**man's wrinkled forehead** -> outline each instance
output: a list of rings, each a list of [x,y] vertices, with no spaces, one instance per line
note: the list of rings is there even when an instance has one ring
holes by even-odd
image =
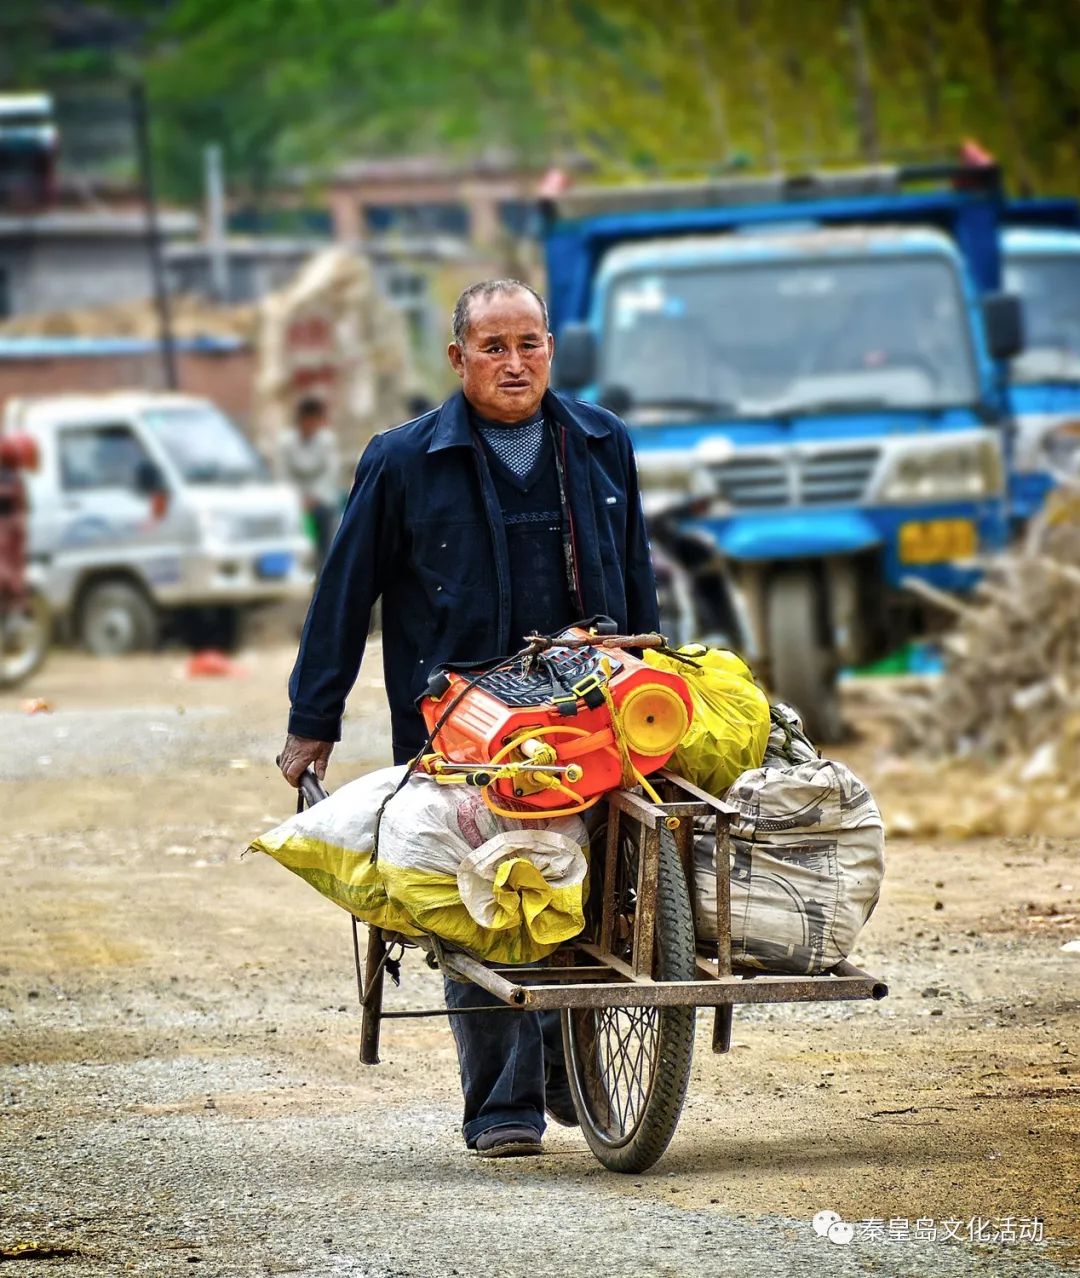
[[[507,292],[497,292],[485,298],[479,297],[472,299],[469,308],[469,338],[473,341],[489,340],[496,337],[518,336],[523,337],[534,335],[542,339],[547,336],[541,308],[535,298],[525,290],[514,290]]]

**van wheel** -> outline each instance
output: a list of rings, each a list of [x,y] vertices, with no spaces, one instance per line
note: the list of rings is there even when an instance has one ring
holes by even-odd
[[[85,590],[80,604],[77,627],[80,643],[95,656],[115,656],[156,647],[160,630],[160,617],[153,603],[139,587],[128,581],[112,580],[94,583]]]
[[[840,710],[835,657],[822,640],[819,613],[818,585],[814,574],[796,570],[779,573],[771,583],[768,599],[768,641],[772,692],[777,699],[791,704],[802,715],[808,736],[817,743],[834,743],[843,739],[843,725]]]

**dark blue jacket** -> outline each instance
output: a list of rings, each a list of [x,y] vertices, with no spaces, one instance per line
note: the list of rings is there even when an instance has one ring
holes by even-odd
[[[289,687],[292,706],[288,731],[305,738],[338,741],[344,704],[361,664],[373,604],[382,596],[384,678],[391,711],[395,758],[404,759],[421,747],[426,736],[415,701],[425,689],[430,671],[441,663],[504,656],[522,646],[522,637],[509,634],[511,572],[501,512],[463,394],[457,393],[436,410],[373,438],[361,457],[347,505],[308,614]],[[542,407],[562,446],[580,584],[582,617],[606,614],[628,633],[654,630],[658,624],[656,595],[631,443],[624,424],[608,410],[547,392]]]

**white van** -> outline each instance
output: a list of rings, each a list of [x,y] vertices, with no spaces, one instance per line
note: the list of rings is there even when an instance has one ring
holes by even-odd
[[[299,499],[292,487],[273,481],[263,461],[235,425],[210,402],[186,395],[128,392],[9,400],[3,430],[28,434],[38,443],[39,469],[27,475],[30,505],[29,553],[35,582],[64,628],[95,654],[116,654],[155,646],[166,622],[193,622],[196,641],[230,643],[244,608],[307,594],[312,584],[312,546],[304,533]]]

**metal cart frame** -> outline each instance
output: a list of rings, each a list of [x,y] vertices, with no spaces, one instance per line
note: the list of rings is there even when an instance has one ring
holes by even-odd
[[[583,935],[561,945],[544,964],[521,967],[490,966],[429,936],[406,940],[371,925],[363,961],[354,917],[353,946],[362,1015],[360,1061],[377,1065],[383,1021],[507,1010],[530,1011],[561,1010],[574,1105],[593,1151],[611,1170],[641,1172],[657,1160],[673,1134],[687,1085],[693,1042],[693,1008],[714,1007],[713,1052],[728,1052],[735,1004],[882,999],[889,993],[886,982],[845,961],[819,976],[769,974],[733,964],[730,919],[730,826],[736,810],[669,771],[661,771],[651,779],[662,801],[656,804],[633,791],[619,790],[606,795],[606,832],[603,842],[594,839],[591,873],[595,881]],[[657,922],[663,839],[670,834],[681,870],[684,910],[691,905],[694,879],[694,820],[714,819],[718,942],[712,955],[696,953],[694,979],[658,979]],[[418,946],[446,976],[478,985],[493,997],[490,1006],[457,1009],[383,1010],[384,980],[388,970],[396,975],[397,945]],[[603,1009],[622,1009],[639,1034],[678,1021],[666,1051],[640,1043],[633,1063],[620,1062],[616,1081],[587,1059],[603,1036],[587,1022],[613,1016]],[[310,772],[301,780],[299,804],[318,802],[326,793]],[[630,872],[620,857],[620,846],[629,835],[635,852]],[[678,1056],[677,1077],[661,1087],[656,1081]],[[654,1092],[657,1096],[651,1128],[640,1135]],[[614,1092],[636,1088],[636,1107]],[[571,1038],[579,1036],[576,1063],[571,1066]],[[626,901],[628,875],[632,904],[628,915]],[[604,1030],[610,1051],[612,1031],[609,1022]]]

